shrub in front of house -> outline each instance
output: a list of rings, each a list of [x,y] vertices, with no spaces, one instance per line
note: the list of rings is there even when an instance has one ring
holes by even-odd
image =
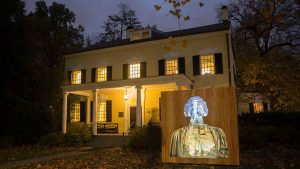
[[[239,115],[238,119],[239,127],[239,141],[241,145],[248,147],[265,147],[270,145],[274,145],[291,146],[300,144],[300,124],[298,121],[300,117],[300,113],[277,113],[279,112],[273,113],[269,112],[267,113],[261,113],[257,114],[255,113],[251,113]]]
[[[3,148],[1,147],[5,148],[13,146],[15,143],[15,138],[13,136],[9,136],[5,135],[4,136],[0,136],[0,148]]]
[[[161,148],[161,130],[160,126],[155,124],[150,123],[146,126],[142,127],[138,127],[133,130],[129,135],[130,135],[129,139],[126,145],[129,148],[137,150],[141,150],[141,149],[145,150],[149,149],[153,150],[157,150]]]
[[[80,146],[84,145],[86,143],[91,140],[92,136],[91,127],[86,125],[83,123],[77,122],[79,123],[72,123],[68,124],[66,138],[67,143],[71,145]]]
[[[55,132],[57,133],[50,133],[46,135],[41,137],[39,141],[39,142],[41,145],[50,146],[56,146],[65,145],[66,141],[66,139],[65,134],[64,134],[60,132]]]

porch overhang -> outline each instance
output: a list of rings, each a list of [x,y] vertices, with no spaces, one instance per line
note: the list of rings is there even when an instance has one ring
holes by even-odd
[[[110,88],[114,88],[128,86],[140,86],[147,85],[175,83],[179,85],[184,86],[190,87],[193,83],[193,81],[189,79],[189,78],[182,74],[177,75],[161,76],[149,77],[133,79],[119,80],[108,81],[99,83],[100,82],[93,83],[89,83],[72,85],[62,86],[62,89],[66,92],[82,91],[89,90],[101,89]]]

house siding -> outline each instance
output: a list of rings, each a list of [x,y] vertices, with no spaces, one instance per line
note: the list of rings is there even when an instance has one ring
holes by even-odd
[[[174,38],[176,40],[176,44],[173,48],[171,53],[163,48],[168,45],[168,39],[139,43],[128,45],[84,52],[67,55],[65,55],[66,65],[65,73],[67,77],[67,72],[76,69],[86,69],[86,82],[91,83],[91,69],[100,66],[112,66],[112,80],[123,80],[123,70],[122,68],[123,64],[127,64],[137,62],[146,62],[147,66],[146,69],[147,77],[159,76],[158,67],[158,60],[163,59],[172,58],[185,57],[185,74],[189,79],[194,80],[194,88],[213,87],[222,87],[229,86],[229,69],[228,63],[231,63],[230,67],[232,68],[233,64],[233,56],[228,57],[228,53],[232,55],[232,50],[228,51],[226,34],[230,31],[220,31],[216,32],[200,34]],[[207,75],[193,75],[193,56],[198,55],[213,54],[216,53],[222,53],[223,69],[223,74]],[[187,45],[186,47],[182,47],[182,42],[185,41]],[[228,58],[232,58],[232,61],[228,62]],[[231,86],[235,86],[233,82]],[[231,71],[232,75],[233,71]]]

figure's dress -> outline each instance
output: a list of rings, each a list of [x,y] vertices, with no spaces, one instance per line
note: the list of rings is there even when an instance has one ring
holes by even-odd
[[[204,124],[197,125],[195,124],[191,125],[185,126],[173,132],[170,147],[170,157],[197,158],[210,158],[225,157],[227,158],[229,153],[228,150],[225,133],[222,129]]]

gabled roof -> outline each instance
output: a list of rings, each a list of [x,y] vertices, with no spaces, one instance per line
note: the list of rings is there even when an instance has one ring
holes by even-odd
[[[210,25],[193,28],[180,30],[168,32],[164,32],[157,30],[152,30],[152,37],[147,39],[136,40],[134,41],[130,41],[130,39],[124,39],[116,40],[108,42],[100,43],[93,46],[92,47],[84,48],[80,50],[72,52],[65,54],[71,54],[83,52],[88,51],[101,49],[126,45],[138,43],[151,41],[165,39],[171,37],[169,36],[176,37],[198,34],[221,31],[230,29],[230,21],[223,21],[225,22]]]

